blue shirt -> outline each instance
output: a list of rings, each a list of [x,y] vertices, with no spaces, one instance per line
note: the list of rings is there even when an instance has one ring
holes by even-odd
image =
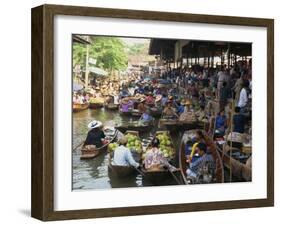
[[[221,129],[222,127],[224,131],[225,128],[226,116],[224,116],[218,115],[216,118],[216,129]]]
[[[244,115],[240,114],[235,114],[233,117],[233,123],[234,127],[233,132],[244,133],[245,122],[245,118]]]
[[[117,147],[114,152],[114,156],[113,158],[112,165],[127,166],[132,166],[137,167],[140,165],[134,159],[130,150],[126,147],[122,145],[118,147]]]
[[[199,158],[194,162],[190,163],[190,169],[193,173],[197,174],[201,168],[203,168],[206,164],[210,164],[210,166],[211,170],[215,170],[215,162],[211,154],[205,154]]]

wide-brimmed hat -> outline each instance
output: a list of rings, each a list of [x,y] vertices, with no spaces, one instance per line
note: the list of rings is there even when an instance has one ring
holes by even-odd
[[[102,122],[95,120],[93,121],[88,124],[88,128],[91,129],[97,128],[101,126],[102,126]]]
[[[191,105],[191,101],[189,100],[184,100],[186,101],[182,101],[181,104],[184,105]]]
[[[157,102],[161,100],[162,99],[162,95],[157,95],[155,101]]]
[[[140,101],[140,102],[144,102],[145,100],[145,98],[141,98]]]

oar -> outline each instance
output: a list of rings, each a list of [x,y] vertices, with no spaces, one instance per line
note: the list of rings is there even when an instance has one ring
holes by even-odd
[[[74,151],[84,143],[84,141],[83,141],[77,145],[73,150]]]
[[[182,184],[178,179],[174,173],[173,173],[169,167],[168,168],[169,173],[170,172],[173,177],[173,178],[180,186]]]
[[[142,175],[143,176],[145,176],[145,174],[140,170],[136,167],[134,167],[136,171]]]

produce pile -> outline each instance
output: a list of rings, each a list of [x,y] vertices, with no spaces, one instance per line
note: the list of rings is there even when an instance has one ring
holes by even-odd
[[[104,102],[104,98],[99,97],[93,98],[94,97],[90,98],[90,101],[88,102],[95,104],[103,104]]]
[[[139,137],[133,134],[132,134],[129,133],[124,136],[128,139],[128,142],[126,146],[127,147],[131,150],[135,150],[137,153],[141,153],[142,151],[142,145],[141,141]]]
[[[160,133],[155,136],[159,139],[160,143],[160,150],[163,154],[165,158],[173,158],[175,153],[174,148],[173,150],[172,142],[170,138],[166,132],[162,132],[164,133]]]
[[[141,153],[142,151],[142,144],[140,138],[138,136],[131,134],[126,134],[125,136],[128,140],[128,142],[126,146],[128,148],[132,151],[136,151],[137,153]],[[111,153],[112,152],[120,145],[117,143],[111,143],[108,145],[108,149]]]

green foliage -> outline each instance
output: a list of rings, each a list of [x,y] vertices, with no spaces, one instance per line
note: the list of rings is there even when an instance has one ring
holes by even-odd
[[[108,71],[117,70],[122,70],[126,68],[128,60],[126,52],[126,47],[123,42],[119,38],[111,37],[96,37],[92,36],[94,37],[90,37],[92,43],[89,47],[89,57],[97,60],[96,66]],[[73,65],[80,64],[85,69],[86,55],[86,45],[76,44],[76,42],[73,46]]]

